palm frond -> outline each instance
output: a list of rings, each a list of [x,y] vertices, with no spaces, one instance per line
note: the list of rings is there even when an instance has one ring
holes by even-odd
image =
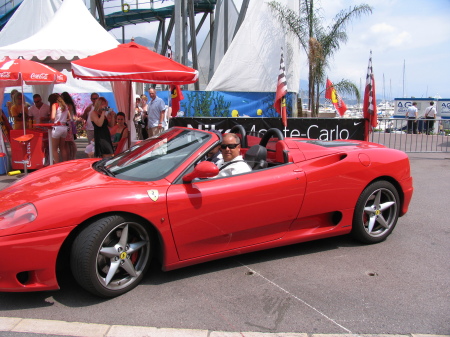
[[[271,1],[266,4],[271,8],[271,9],[278,19],[282,26],[297,37],[300,43],[307,52],[308,48],[308,38],[306,33],[307,31],[307,24],[304,19],[292,10],[286,6],[281,5],[278,1]]]

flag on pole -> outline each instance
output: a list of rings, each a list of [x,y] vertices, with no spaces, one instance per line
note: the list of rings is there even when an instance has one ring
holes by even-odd
[[[340,115],[342,117],[347,109],[347,108],[343,100],[338,94],[332,83],[329,79],[327,79],[325,97],[326,99],[330,100]]]
[[[371,127],[377,127],[377,108],[376,103],[375,82],[373,73],[372,62],[372,51],[370,51],[370,55],[368,67],[367,71],[365,91],[364,95],[363,108],[363,115],[367,122],[366,135],[368,138],[368,132]]]
[[[172,117],[176,117],[178,112],[180,109],[180,101],[184,99],[184,98],[180,85],[171,85],[171,104],[172,110],[171,115]]]
[[[287,83],[285,75],[285,67],[283,55],[283,50],[282,48],[281,53],[280,68],[278,78],[275,101],[274,105],[275,109],[281,116],[283,125],[286,127],[287,125],[286,98],[287,92]]]

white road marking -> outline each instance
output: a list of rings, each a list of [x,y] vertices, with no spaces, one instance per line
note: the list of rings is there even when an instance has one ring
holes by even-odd
[[[255,270],[244,264],[240,262],[239,261],[240,264],[249,270],[256,275],[257,275],[265,280],[282,291],[287,294],[291,297],[305,305],[313,310],[328,320],[342,329],[348,333],[353,334],[351,331],[340,324],[333,319],[328,316],[324,313],[311,305],[297,296],[291,293],[290,292],[274,282],[270,280]]]

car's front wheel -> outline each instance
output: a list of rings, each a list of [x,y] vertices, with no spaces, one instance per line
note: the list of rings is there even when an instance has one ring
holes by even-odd
[[[88,225],[75,239],[71,251],[71,267],[74,277],[81,286],[93,294],[103,297],[112,297],[120,295],[134,288],[141,280],[149,265],[151,254],[151,246],[149,234],[145,227],[136,219],[119,215],[111,215],[97,220]]]
[[[367,186],[360,196],[357,202],[353,218],[352,235],[358,240],[364,243],[377,243],[386,239],[393,230],[397,222],[399,214],[400,202],[399,196],[395,187],[389,181],[378,181]]]

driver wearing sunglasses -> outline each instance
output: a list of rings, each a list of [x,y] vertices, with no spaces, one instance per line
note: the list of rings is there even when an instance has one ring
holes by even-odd
[[[234,175],[244,173],[252,171],[250,167],[245,161],[240,153],[241,146],[240,145],[240,138],[236,134],[232,133],[227,134],[223,135],[223,139],[220,148],[221,154],[222,152],[223,162],[217,163],[219,168],[219,173],[217,177],[222,177]]]

